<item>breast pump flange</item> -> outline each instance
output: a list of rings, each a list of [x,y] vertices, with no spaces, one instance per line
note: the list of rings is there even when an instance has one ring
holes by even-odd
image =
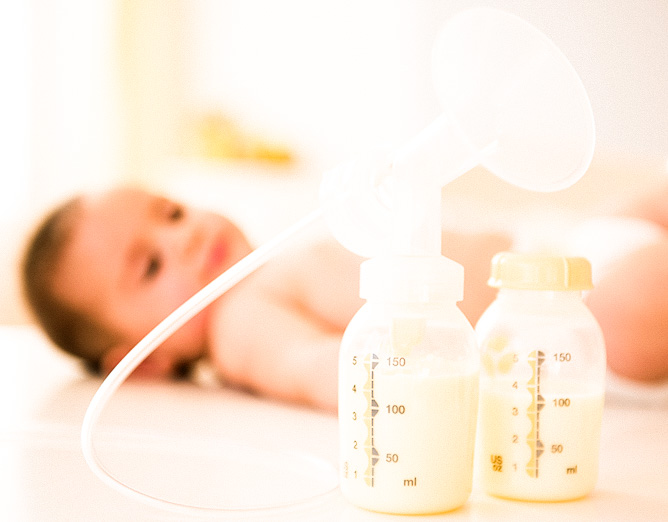
[[[474,8],[460,13],[448,20],[436,39],[432,54],[434,85],[444,111],[420,133],[391,152],[376,151],[325,173],[321,187],[321,206],[330,229],[340,243],[359,256],[440,254],[440,189],[479,164],[509,184],[532,191],[549,192],[565,189],[579,180],[587,169],[593,156],[595,140],[594,118],[585,88],[569,61],[546,35],[517,16],[492,8]]]
[[[433,63],[434,80],[444,112],[425,129],[391,154],[375,153],[325,173],[321,189],[319,209],[256,250],[202,289],[150,332],[112,371],[94,396],[84,418],[81,435],[83,454],[91,470],[107,485],[133,498],[162,509],[197,515],[240,511],[184,505],[151,497],[124,484],[107,471],[97,455],[93,443],[94,426],[112,395],[144,359],[184,324],[236,284],[297,239],[305,228],[323,214],[334,236],[344,247],[364,257],[427,258],[430,264],[441,254],[440,188],[479,164],[513,185],[532,190],[549,191],[566,188],[582,177],[593,155],[594,139],[593,117],[586,92],[567,59],[544,35],[516,16],[495,9],[477,8],[461,12],[446,23],[434,46]],[[435,263],[459,281],[462,271],[453,262]]]

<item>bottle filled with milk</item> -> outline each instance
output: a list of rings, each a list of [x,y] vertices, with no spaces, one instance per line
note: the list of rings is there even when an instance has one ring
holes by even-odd
[[[478,398],[479,357],[473,329],[456,305],[463,295],[463,267],[441,256],[392,256],[371,259],[362,263],[360,294],[367,302],[352,320],[343,337],[339,370],[340,469],[340,485],[344,496],[355,505],[374,511],[397,514],[429,514],[452,510],[465,503],[471,493]]]
[[[499,289],[498,296],[476,324],[476,333],[481,354],[479,431],[476,464],[486,493],[501,497],[531,501],[559,501],[583,497],[594,488],[597,478],[601,422],[604,398],[604,383],[606,363],[604,340],[597,322],[582,300],[582,292],[591,288],[591,266],[585,258],[500,253],[493,259],[490,285]]]

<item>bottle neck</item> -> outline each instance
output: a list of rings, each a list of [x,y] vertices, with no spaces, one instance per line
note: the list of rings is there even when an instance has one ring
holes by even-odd
[[[360,295],[363,299],[389,303],[423,303],[454,302],[461,301],[463,297],[464,268],[456,262],[440,256],[389,256],[372,258],[362,263],[360,273]]]

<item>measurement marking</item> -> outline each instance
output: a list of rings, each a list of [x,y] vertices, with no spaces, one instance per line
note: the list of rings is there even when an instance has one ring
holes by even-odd
[[[545,360],[545,355],[542,351],[536,350],[529,354],[528,361],[533,373],[527,383],[527,388],[531,395],[531,402],[527,409],[527,415],[531,423],[531,429],[527,437],[527,442],[531,451],[531,456],[526,466],[526,471],[529,476],[533,478],[538,478],[539,474],[539,461],[541,456],[544,452],[544,446],[540,438],[540,415],[541,411],[545,405],[545,401],[540,393],[541,379],[541,367]]]
[[[403,482],[403,486],[406,487],[416,487],[417,485],[417,477],[414,477],[410,479],[404,479]]]
[[[368,379],[365,388],[365,394],[368,406],[364,416],[367,427],[368,435],[368,447],[366,449],[368,461],[367,470],[365,474],[365,481],[368,486],[374,487],[375,481],[375,467],[379,460],[379,454],[375,446],[375,417],[379,410],[379,406],[375,398],[375,369],[379,362],[379,357],[375,354],[371,354],[365,358],[364,365],[367,372]]]

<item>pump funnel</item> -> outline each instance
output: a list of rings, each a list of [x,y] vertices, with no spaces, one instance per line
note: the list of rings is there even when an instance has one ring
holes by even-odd
[[[327,178],[323,184],[325,198],[340,190],[347,192],[349,204],[329,206],[326,213],[333,234],[347,248],[365,257],[389,253],[415,255],[440,253],[440,188],[479,164],[500,178],[518,187],[536,191],[554,191],[566,188],[580,179],[592,160],[595,138],[593,114],[585,89],[568,60],[550,40],[537,29],[517,16],[496,9],[474,8],[460,13],[449,19],[435,40],[432,57],[434,85],[443,111],[430,125],[395,151],[363,169],[342,167],[327,176],[339,176],[337,183]],[[362,189],[374,189],[366,194],[358,193]],[[366,204],[364,211],[352,207]]]

